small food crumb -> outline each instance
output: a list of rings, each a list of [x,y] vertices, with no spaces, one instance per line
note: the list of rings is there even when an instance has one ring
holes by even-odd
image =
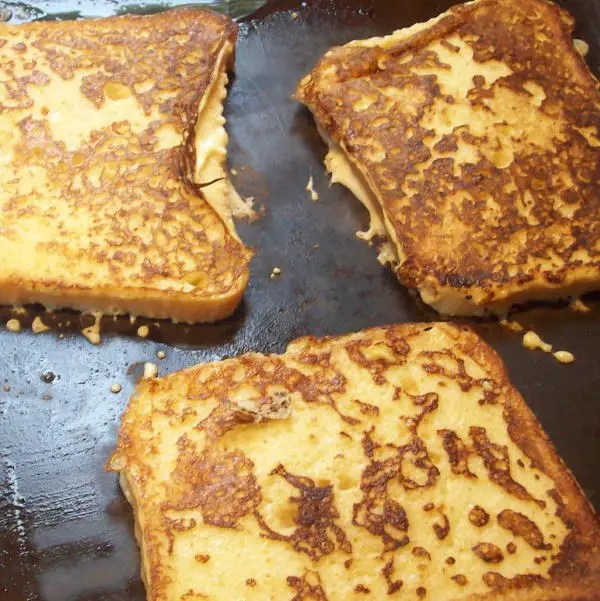
[[[567,351],[559,350],[561,351],[556,351],[553,355],[560,363],[569,364],[567,363],[572,363],[575,359],[575,358],[573,354]]]
[[[517,332],[521,332],[525,329],[524,328],[519,322],[512,320],[502,319],[499,323],[504,327],[512,331]]]
[[[252,578],[248,578],[246,581],[247,586],[251,587],[255,587],[256,585],[256,580]]]
[[[158,366],[155,364],[150,362],[146,362],[144,365],[144,372],[143,377],[146,378],[153,378],[158,376]]]
[[[281,269],[278,267],[274,267],[270,276],[271,280],[274,280],[278,274],[279,275],[281,273]]]
[[[312,175],[311,175],[308,181],[307,185],[305,189],[309,192],[310,192],[312,201],[315,202],[319,200],[319,196],[318,194],[314,188],[314,184]]]
[[[291,18],[294,20],[298,18],[298,13],[299,12],[295,11],[293,13],[292,11]]]
[[[6,324],[6,328],[10,331],[16,333],[16,332],[20,332],[21,329],[21,325],[19,320],[14,318],[8,320]]]
[[[164,351],[160,350],[157,353],[157,358],[161,360],[166,358],[166,353]]]
[[[238,171],[234,168],[230,168],[232,169],[230,171],[231,175],[236,176],[238,175]]]
[[[584,40],[578,39],[574,39],[573,42],[575,49],[582,57],[586,57],[589,51],[589,46]]]
[[[111,392],[116,394],[117,393],[121,392],[122,388],[120,384],[115,384],[112,384],[110,388]]]
[[[11,389],[9,385],[5,385],[4,384],[3,389],[5,392],[10,392]]]
[[[591,309],[580,300],[582,299],[576,299],[571,302],[569,306],[572,310],[584,313],[590,312]]]
[[[92,314],[94,319],[94,323],[90,326],[82,330],[82,334],[93,344],[99,344],[101,339],[100,334],[100,328],[102,313],[98,312]]]
[[[38,334],[49,330],[50,328],[44,324],[39,316],[37,316],[33,319],[31,328],[33,333]]]
[[[545,342],[533,331],[529,331],[524,334],[523,340],[523,345],[530,350],[540,349],[545,352],[550,353],[552,350],[552,345]]]
[[[137,330],[137,336],[142,338],[146,338],[149,334],[149,327],[146,325],[141,325]]]

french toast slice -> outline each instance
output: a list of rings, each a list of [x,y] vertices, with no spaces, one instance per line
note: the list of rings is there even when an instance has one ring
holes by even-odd
[[[370,210],[372,227],[358,236],[380,243],[380,261],[391,264],[403,284],[419,291],[423,301],[444,314],[502,314],[515,305],[530,301],[577,297],[600,286],[600,87],[579,53],[586,45],[571,38],[574,21],[568,13],[546,0],[481,0],[454,7],[433,20],[381,37],[354,42],[329,50],[311,73],[300,81],[295,96],[311,110],[330,149],[326,162],[333,179],[348,186]]]
[[[351,599],[450,600],[600,600],[600,526],[588,502],[518,392],[512,387],[499,357],[469,329],[447,323],[396,325],[333,338],[304,338],[291,343],[284,355],[250,354],[219,362],[200,365],[160,378],[141,380],[122,418],[117,447],[107,467],[120,473],[122,488],[134,510],[136,535],[141,548],[142,570],[149,601],[246,600],[345,601]]]
[[[225,163],[227,138],[222,111],[228,69],[233,67],[237,28],[230,18],[207,10],[179,9],[148,16],[128,16],[94,20],[0,25],[0,159],[2,166],[0,173],[0,304],[41,303],[49,308],[62,307],[113,314],[128,313],[185,322],[210,322],[228,316],[240,302],[247,282],[251,251],[240,242],[231,219]]]

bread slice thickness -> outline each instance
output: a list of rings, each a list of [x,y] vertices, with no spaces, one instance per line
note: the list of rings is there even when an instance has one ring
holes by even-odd
[[[456,600],[461,599],[535,600],[600,599],[600,527],[592,509],[520,395],[512,387],[499,357],[472,330],[447,323],[392,325],[334,338],[304,338],[291,343],[283,355],[250,354],[214,363],[200,365],[157,379],[142,380],[122,419],[117,448],[107,466],[119,473],[125,494],[134,507],[137,538],[141,548],[143,576],[150,601],[186,601],[190,599],[283,599],[332,601],[371,598]]]
[[[0,107],[1,168],[0,173],[0,254],[0,304],[41,303],[50,308],[63,307],[113,314],[128,313],[187,322],[213,321],[231,314],[241,299],[248,279],[248,264],[251,255],[236,235],[229,209],[224,165],[227,139],[222,111],[228,69],[232,67],[237,29],[229,17],[203,10],[180,9],[145,17],[129,16],[93,20],[0,25]]]
[[[328,51],[314,70],[299,83],[296,97],[312,111],[331,150],[326,161],[334,179],[351,188],[372,214],[372,227],[361,236],[386,241],[380,259],[392,264],[402,283],[418,291],[425,302],[443,314],[501,314],[526,301],[576,297],[600,286],[600,236],[596,223],[600,215],[600,96],[598,83],[570,38],[575,21],[557,5],[543,0],[479,0],[455,7],[432,20],[383,37],[357,41]]]

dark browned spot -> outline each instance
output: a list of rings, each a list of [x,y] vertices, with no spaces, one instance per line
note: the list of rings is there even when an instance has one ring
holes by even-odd
[[[475,545],[472,549],[476,556],[486,563],[500,563],[504,558],[503,554],[500,548],[493,544],[486,542]]]
[[[250,587],[255,587],[257,583],[255,579],[251,578],[248,578],[246,581],[246,585]]]
[[[290,601],[328,601],[326,593],[322,586],[319,573],[308,569],[301,578],[296,576],[288,576],[287,579],[288,586],[294,589],[296,593]]]
[[[416,589],[416,593],[418,597],[423,597],[425,596],[427,592],[426,588],[421,586]]]
[[[370,589],[365,586],[361,584],[357,584],[354,590],[355,590],[356,593],[367,594],[371,593],[370,592]]]
[[[512,542],[509,542],[506,547],[506,549],[509,554],[513,554],[515,553],[517,549],[516,545]]]
[[[182,435],[177,444],[179,452],[175,468],[171,475],[173,490],[170,501],[164,508],[177,510],[200,509],[205,523],[224,528],[231,528],[236,526],[238,519],[245,515],[252,513],[261,502],[261,493],[253,472],[254,464],[239,450],[226,451],[207,440],[205,448],[199,451],[187,435]]]
[[[343,530],[336,522],[340,515],[334,504],[333,486],[317,486],[312,479],[291,474],[280,464],[270,474],[282,477],[295,488],[300,491],[300,496],[290,497],[290,501],[297,506],[297,516],[293,519],[297,527],[291,535],[283,535],[270,528],[258,511],[254,512],[258,521],[266,536],[273,539],[290,543],[296,551],[303,552],[309,555],[313,560],[317,561],[323,556],[331,553],[335,550],[336,546],[346,553],[352,553],[352,547]]]
[[[544,582],[544,580],[541,576],[532,574],[518,575],[512,578],[507,578],[496,572],[486,572],[482,577],[485,584],[491,588],[500,592],[507,591],[513,588],[516,589],[525,589]]]
[[[358,406],[360,412],[364,415],[376,416],[380,413],[379,407],[359,400],[354,398],[353,403]]]
[[[353,560],[352,558],[344,561],[344,566],[346,569],[350,569],[351,565],[352,567]]]
[[[489,515],[480,505],[476,505],[469,511],[469,520],[474,526],[478,527],[482,527],[486,525],[489,521]]]
[[[439,522],[434,523],[432,527],[438,540],[444,540],[449,533],[450,529],[450,524],[448,518],[440,507],[436,508],[436,509],[441,519],[441,523]]]
[[[425,549],[424,548],[419,546],[415,546],[412,550],[412,554],[417,557],[424,558],[431,560],[431,556],[429,552]]]
[[[387,586],[387,594],[390,595],[394,594],[402,588],[403,584],[402,580],[398,579],[394,580],[393,578],[394,570],[394,560],[392,557],[385,565],[382,569],[381,572],[386,582]]]
[[[459,574],[458,575],[452,576],[452,580],[454,580],[458,585],[463,586],[467,585],[468,584],[468,580],[465,575]]]
[[[529,518],[523,514],[506,509],[502,511],[497,517],[498,523],[501,527],[509,531],[515,536],[520,536],[533,548],[539,550],[551,550],[553,545],[544,543],[543,535],[535,523]]]
[[[449,557],[445,559],[446,564],[451,565],[455,564],[455,560],[456,561],[453,557]]]
[[[534,499],[524,486],[514,481],[511,475],[509,456],[507,447],[503,445],[498,445],[490,441],[487,435],[485,428],[480,427],[470,426],[469,431],[476,452],[481,457],[488,472],[489,479],[494,483],[500,486],[508,493],[522,500],[533,501],[541,507],[546,506],[544,501]]]
[[[210,559],[210,555],[206,554],[196,554],[195,556],[195,560],[202,564],[207,563]]]
[[[472,478],[478,477],[469,469],[468,460],[471,452],[459,436],[452,430],[441,429],[437,431],[438,435],[442,438],[443,447],[447,454],[451,469],[454,474],[466,476]]]

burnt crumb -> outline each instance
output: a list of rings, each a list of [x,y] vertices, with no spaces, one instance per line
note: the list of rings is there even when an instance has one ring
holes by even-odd
[[[421,586],[416,589],[416,593],[418,597],[423,597],[426,595],[427,591],[425,587],[424,587]]]
[[[434,507],[435,507],[433,503],[428,503],[423,506],[423,511],[428,512],[434,509]]]
[[[452,576],[452,580],[456,582],[456,583],[461,586],[465,586],[468,584],[468,580],[465,575],[459,574],[458,575]]]
[[[344,561],[344,565],[345,569],[350,569],[354,560],[352,558]]]
[[[504,557],[502,552],[500,548],[495,545],[491,543],[484,542],[476,545],[472,548],[473,551],[478,558],[487,563],[499,563],[503,561]]]
[[[539,565],[540,564],[546,561],[548,559],[544,556],[538,556],[534,558],[534,562]]]
[[[525,468],[525,466],[522,460],[519,458],[516,463],[520,466],[518,467]]]
[[[516,545],[512,542],[509,542],[506,547],[506,549],[509,554],[513,554],[515,553],[517,549]]]
[[[365,586],[361,584],[358,584],[354,589],[356,593],[368,594],[370,593],[370,589]]]
[[[196,561],[203,564],[208,562],[210,559],[210,555],[206,554],[196,554],[194,557]]]
[[[344,531],[336,522],[340,515],[334,504],[333,486],[317,486],[313,480],[306,477],[293,475],[285,470],[284,466],[280,464],[270,474],[280,476],[300,492],[300,496],[290,497],[290,501],[297,506],[297,517],[293,518],[297,527],[291,535],[283,535],[271,529],[259,513],[255,510],[255,515],[266,537],[276,540],[285,541],[290,543],[296,551],[303,552],[309,555],[313,560],[318,561],[322,556],[332,553],[337,547],[347,553],[352,553],[352,547]]]
[[[477,527],[482,527],[486,525],[489,521],[490,516],[483,508],[476,504],[469,512],[469,519],[470,523]]]
[[[248,578],[246,581],[246,585],[250,587],[255,587],[257,583],[255,579],[251,578]]]
[[[344,431],[340,431],[340,436],[347,438],[351,440],[352,440],[352,436],[346,432]]]
[[[445,561],[446,564],[451,565],[455,564],[455,560],[456,561],[453,557],[447,557]]]
[[[515,536],[520,536],[533,548],[537,550],[548,550],[552,549],[552,545],[544,542],[543,534],[534,522],[524,514],[507,509],[502,511],[497,517],[498,524],[503,528],[509,531]]]

